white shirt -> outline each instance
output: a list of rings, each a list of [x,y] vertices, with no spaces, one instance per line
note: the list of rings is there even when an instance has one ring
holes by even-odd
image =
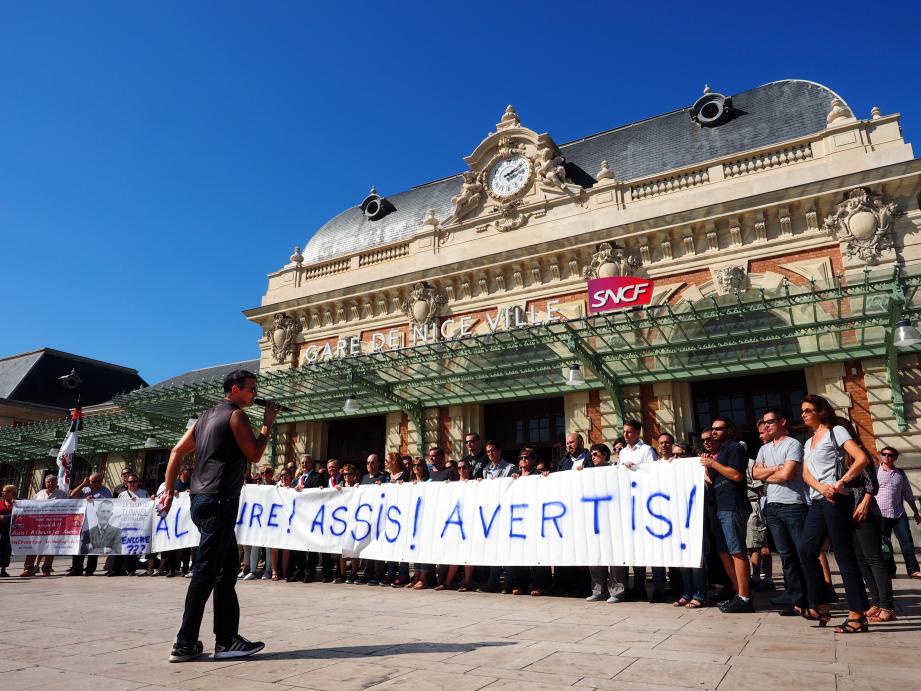
[[[623,464],[626,463],[637,465],[644,463],[657,461],[657,457],[655,452],[652,447],[646,444],[642,440],[638,440],[636,444],[632,447],[628,445],[621,450],[619,456],[619,462]]]

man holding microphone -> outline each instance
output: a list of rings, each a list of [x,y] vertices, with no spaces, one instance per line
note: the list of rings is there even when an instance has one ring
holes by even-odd
[[[203,652],[203,643],[197,639],[206,603],[213,590],[215,647],[214,659],[224,659],[249,656],[263,649],[265,643],[246,640],[238,632],[240,610],[235,590],[239,564],[238,551],[234,529],[240,495],[250,463],[259,462],[269,440],[270,430],[280,409],[277,404],[267,402],[259,437],[254,436],[248,416],[243,409],[252,405],[257,394],[256,375],[245,370],[235,370],[225,376],[223,384],[225,398],[203,413],[172,450],[166,469],[165,488],[173,488],[184,458],[194,451],[196,460],[191,480],[191,517],[201,536],[186,599],[182,624],[169,657],[169,662],[180,662],[199,657]],[[170,510],[173,492],[165,492],[158,500],[158,513],[163,516]]]

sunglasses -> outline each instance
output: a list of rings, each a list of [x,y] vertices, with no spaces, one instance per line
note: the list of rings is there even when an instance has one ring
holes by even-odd
[[[417,467],[424,467],[425,464],[421,463],[414,463],[412,467],[416,468]]]
[[[469,469],[469,466],[466,464],[460,464],[455,467],[459,470],[462,470]]]
[[[897,458],[898,454],[887,452],[882,452],[884,453],[879,454],[884,457],[888,457]]]

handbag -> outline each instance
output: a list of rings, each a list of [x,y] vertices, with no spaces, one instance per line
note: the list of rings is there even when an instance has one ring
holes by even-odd
[[[833,426],[829,431],[830,438],[836,451],[836,464],[835,479],[840,480],[846,475],[848,468],[844,461],[844,452],[837,440],[835,435]],[[862,478],[859,476],[845,483],[845,487],[851,488],[858,487],[862,487],[864,483]]]

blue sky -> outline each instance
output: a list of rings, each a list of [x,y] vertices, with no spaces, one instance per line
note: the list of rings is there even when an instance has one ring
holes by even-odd
[[[565,141],[692,104],[705,84],[728,95],[786,77],[818,81],[839,92],[862,118],[877,104],[885,114],[901,111],[905,139],[921,147],[921,94],[918,2],[893,2],[868,10],[866,3],[841,2],[814,9],[807,3],[544,3],[75,2],[0,2],[0,228],[5,260],[0,279],[4,303],[0,356],[46,346],[135,367],[151,383],[186,370],[257,356],[258,327],[246,321],[240,310],[258,305],[271,273],[327,219],[362,200],[372,183],[384,195],[464,170],[463,160],[513,102],[526,126]]]

